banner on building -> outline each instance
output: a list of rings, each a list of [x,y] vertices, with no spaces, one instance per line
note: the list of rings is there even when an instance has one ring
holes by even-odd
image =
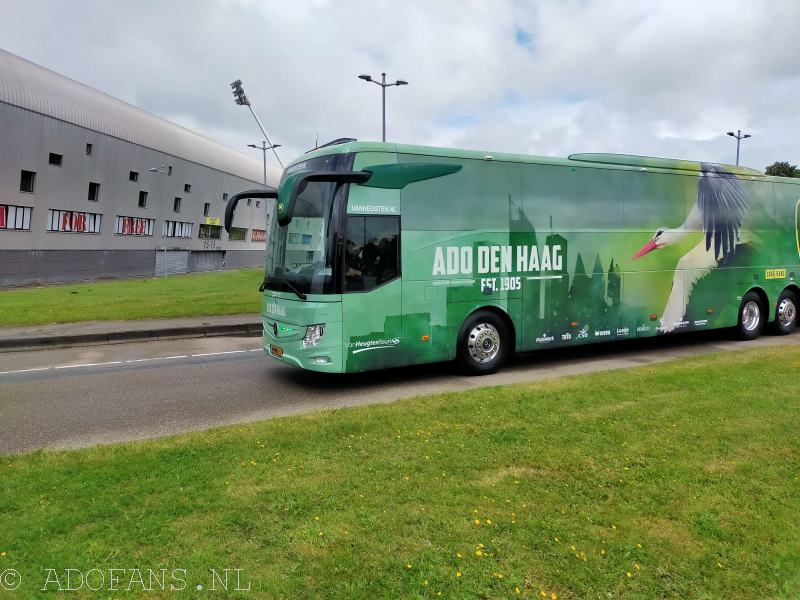
[[[259,229],[252,229],[251,236],[251,241],[258,242],[262,242],[266,241],[266,231]]]
[[[100,233],[102,214],[50,209],[48,215],[48,223],[47,230],[57,232],[89,233],[94,234]]]
[[[31,220],[32,208],[20,206],[0,204],[0,229],[9,230],[30,230],[30,224]]]
[[[141,218],[137,217],[121,216],[117,215],[116,222],[115,233],[119,235],[144,236],[153,236],[154,219]]]

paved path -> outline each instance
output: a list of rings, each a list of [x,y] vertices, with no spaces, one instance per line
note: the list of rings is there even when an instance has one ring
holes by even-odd
[[[41,448],[60,449],[147,438],[303,412],[383,402],[421,394],[519,382],[656,363],[696,354],[800,343],[800,335],[763,337],[750,343],[731,341],[729,332],[710,332],[657,339],[637,340],[539,352],[517,357],[500,373],[483,377],[461,376],[452,364],[437,364],[352,375],[325,375],[300,371],[263,356],[259,338],[215,337],[4,353],[0,353],[0,453],[25,452]]]
[[[257,314],[234,315],[113,321],[96,321],[72,323],[34,325],[15,327],[0,327],[0,352],[7,350],[38,349],[53,347],[81,346],[91,344],[101,344],[220,335],[260,335],[262,330],[261,317]]]

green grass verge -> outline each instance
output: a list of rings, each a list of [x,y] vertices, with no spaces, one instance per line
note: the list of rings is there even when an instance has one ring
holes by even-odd
[[[219,315],[259,312],[261,295],[258,291],[264,269],[254,268],[233,271],[180,275],[147,279],[118,280],[0,291],[0,326],[8,326],[74,322],[97,320],[118,320]]]
[[[208,568],[241,567],[257,598],[530,598],[689,597],[693,598],[798,597],[800,593],[800,416],[797,379],[800,348],[784,347],[697,358],[655,366],[461,393],[448,393],[384,405],[286,418],[141,443],[0,459],[0,551],[0,569],[17,568],[29,582],[16,595],[35,597],[45,580],[44,568],[114,568],[184,568],[188,586],[206,583]]]

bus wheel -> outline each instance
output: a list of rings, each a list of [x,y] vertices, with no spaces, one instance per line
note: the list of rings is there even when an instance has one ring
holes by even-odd
[[[766,313],[760,299],[759,295],[753,291],[749,291],[743,298],[740,306],[737,330],[740,339],[746,341],[756,339],[762,332],[764,325],[764,316]]]
[[[460,364],[467,373],[477,375],[489,374],[498,370],[505,362],[511,351],[511,335],[505,322],[497,315],[489,311],[478,311],[469,317],[462,327],[459,337],[457,357]]]
[[[790,334],[797,326],[798,321],[797,306],[797,299],[795,294],[789,290],[784,290],[780,296],[776,307],[775,330],[780,334]]]

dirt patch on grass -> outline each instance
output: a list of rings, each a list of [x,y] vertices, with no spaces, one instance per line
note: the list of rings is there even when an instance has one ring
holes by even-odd
[[[636,526],[648,535],[658,539],[671,545],[676,549],[683,551],[696,551],[699,547],[698,543],[693,536],[688,526],[671,519],[658,517],[636,519]]]
[[[554,473],[549,469],[539,467],[521,466],[511,466],[507,467],[502,467],[485,474],[480,480],[481,483],[487,485],[493,485],[503,480],[512,478],[514,479],[533,478],[552,477]]]

